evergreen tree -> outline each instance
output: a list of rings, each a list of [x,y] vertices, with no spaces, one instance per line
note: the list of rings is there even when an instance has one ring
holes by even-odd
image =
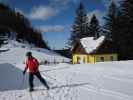
[[[122,59],[133,59],[133,0],[123,0],[123,2],[121,4],[121,13],[122,13],[119,20],[120,20],[120,25],[119,23],[120,27],[119,25],[120,30],[119,35],[120,54]]]
[[[19,41],[21,40],[21,42],[24,41],[26,41],[30,43],[35,45],[36,46],[46,48],[48,47],[45,41],[45,39],[44,41],[41,34],[42,33],[37,31],[32,27],[31,26],[29,20],[23,15],[18,12],[17,12],[13,10],[7,6],[4,5],[0,3],[0,32],[1,30],[1,29],[5,29],[5,33],[8,29],[9,32],[7,33],[16,33],[16,40]],[[11,34],[8,35],[11,36]],[[41,42],[36,42],[39,41]]]
[[[108,14],[104,17],[105,21],[105,24],[103,28],[104,28],[104,34],[105,32],[104,36],[105,34],[107,38],[111,40],[116,41],[116,39],[115,39],[117,36],[116,37],[117,33],[116,26],[117,22],[118,10],[116,4],[112,1],[110,5],[109,6],[107,13]]]
[[[78,40],[84,37],[86,37],[88,25],[87,20],[87,15],[84,7],[82,3],[80,3],[79,6],[76,11],[76,18],[73,26],[72,27],[72,31],[70,39],[70,44],[71,46]]]
[[[105,23],[103,27],[104,32],[103,30],[103,32],[106,37],[106,39],[110,41],[111,42],[112,40],[113,46],[114,48],[111,49],[115,49],[113,50],[119,54],[120,50],[119,49],[120,44],[118,43],[120,43],[119,39],[120,41],[119,35],[121,31],[120,30],[120,24],[119,26],[120,22],[119,24],[120,15],[119,10],[114,2],[112,1],[109,6],[107,12],[106,16],[104,17],[105,21]]]
[[[91,18],[89,26],[88,31],[86,35],[88,37],[94,37],[95,39],[99,38],[100,34],[100,27],[98,19],[97,19],[95,14],[93,14],[92,18]]]

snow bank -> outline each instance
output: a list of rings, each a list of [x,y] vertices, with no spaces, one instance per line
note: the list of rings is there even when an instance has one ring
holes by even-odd
[[[22,83],[23,79],[22,71],[21,70],[12,65],[7,63],[2,63],[4,64],[0,64],[0,91],[13,90],[21,89],[25,89],[26,87],[27,86],[23,84],[22,86],[23,81]]]

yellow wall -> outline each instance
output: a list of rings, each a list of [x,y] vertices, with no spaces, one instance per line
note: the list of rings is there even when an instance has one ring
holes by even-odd
[[[101,62],[102,61],[101,58],[102,56],[104,59],[104,61],[117,61],[118,60],[117,55],[118,54],[103,54],[101,55],[95,55],[96,62]],[[113,59],[111,57],[112,55]]]
[[[73,54],[72,59],[72,63],[74,64],[78,63],[78,58],[79,58],[85,63],[92,63],[99,62],[103,62],[102,60],[103,58],[104,62],[106,61],[112,61],[111,59],[111,55],[113,57],[113,61],[116,61],[118,60],[118,55],[116,54],[101,54],[97,55],[99,54],[95,55],[85,55],[77,54]],[[102,58],[101,59],[101,57],[102,57]]]
[[[85,63],[87,63],[87,55],[83,55],[73,54],[72,59],[72,63],[74,64],[78,63],[78,58],[79,58]]]
[[[95,57],[92,55],[88,55],[88,62],[86,63],[95,63]]]

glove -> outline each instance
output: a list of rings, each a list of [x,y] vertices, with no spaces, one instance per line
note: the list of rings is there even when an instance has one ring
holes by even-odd
[[[23,74],[24,75],[25,75],[26,71],[24,69]]]

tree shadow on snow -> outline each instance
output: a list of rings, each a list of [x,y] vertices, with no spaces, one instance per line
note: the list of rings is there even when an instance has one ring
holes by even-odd
[[[2,63],[4,64],[0,64],[0,91],[15,90],[20,90],[27,89],[28,87],[28,76],[27,72],[25,75],[23,75],[22,70],[16,67],[15,66],[8,63]],[[38,79],[36,82],[36,77],[34,81],[35,86],[39,86],[42,85],[39,81]]]

